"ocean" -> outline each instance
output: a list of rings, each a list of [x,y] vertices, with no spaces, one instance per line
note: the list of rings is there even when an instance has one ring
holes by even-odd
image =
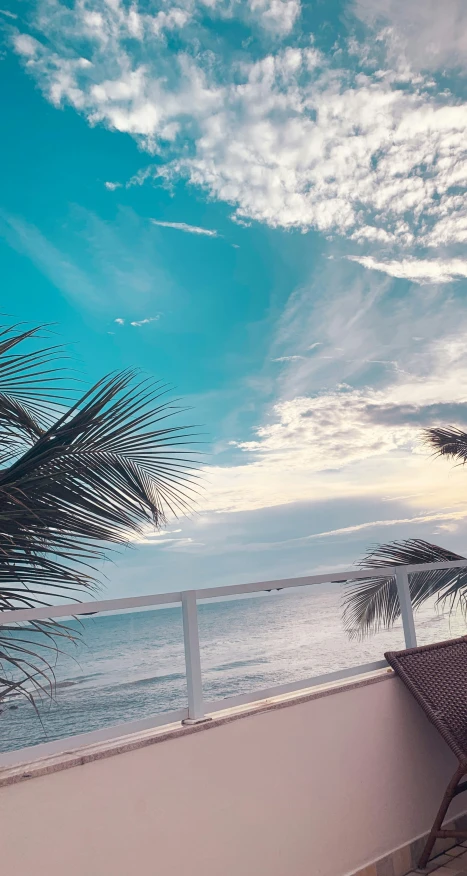
[[[153,610],[85,618],[79,626],[80,640],[76,646],[67,645],[67,652],[59,655],[55,669],[57,684],[54,699],[45,698],[38,703],[39,716],[27,701],[18,697],[0,704],[0,752],[148,717],[166,711],[182,708],[187,705],[181,608],[177,606]],[[342,590],[337,587],[326,590],[309,587],[235,600],[205,602],[198,606],[203,685],[206,700],[216,700],[314,676],[350,666],[382,659],[384,650],[404,648],[401,625],[361,641],[350,640],[342,626]],[[465,634],[466,620],[459,612],[453,617],[438,612],[432,602],[416,614],[417,640],[423,644]]]

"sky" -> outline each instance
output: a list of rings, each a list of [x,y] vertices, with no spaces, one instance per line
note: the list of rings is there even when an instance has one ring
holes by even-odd
[[[278,578],[351,567],[374,544],[401,538],[420,537],[467,555],[467,472],[431,457],[421,439],[424,426],[467,424],[467,8],[462,0],[311,0],[143,0],[1,0],[1,57],[4,87],[1,115],[0,263],[3,312],[34,323],[53,322],[89,384],[113,369],[134,366],[169,383],[190,409],[184,420],[199,425],[206,439],[202,486],[193,512],[118,554],[106,566],[106,595],[115,596]]]

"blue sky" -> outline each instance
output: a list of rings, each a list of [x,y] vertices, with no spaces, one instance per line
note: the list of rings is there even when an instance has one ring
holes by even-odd
[[[467,423],[467,285],[466,128],[467,14],[462,1],[347,0],[303,3],[298,0],[188,0],[130,3],[119,0],[23,0],[2,6],[2,66],[5,91],[1,117],[0,261],[3,284],[2,309],[19,319],[56,323],[89,382],[118,367],[137,366],[171,383],[193,409],[188,418],[203,425],[209,443],[209,464],[197,510],[190,518],[169,522],[166,532],[148,538],[107,565],[109,594],[274,578],[351,565],[375,542],[414,535],[465,552],[467,474],[428,457],[419,439],[422,425]]]

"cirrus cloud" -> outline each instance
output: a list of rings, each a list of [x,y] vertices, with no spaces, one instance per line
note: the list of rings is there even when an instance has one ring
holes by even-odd
[[[158,316],[152,317],[147,317],[142,319],[138,321],[133,321],[129,324],[134,327],[139,327],[158,321],[160,318],[159,314]]]
[[[188,233],[199,235],[203,235],[211,237],[220,237],[217,231],[201,227],[188,224],[184,222],[170,222],[159,220],[151,219],[152,224],[160,227],[169,228],[182,231]]]

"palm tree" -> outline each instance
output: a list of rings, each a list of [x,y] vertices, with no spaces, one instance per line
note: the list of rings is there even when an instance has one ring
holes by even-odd
[[[41,340],[45,327],[26,328],[18,326],[0,327],[0,611],[48,605],[59,597],[76,599],[85,592],[95,592],[100,582],[99,567],[106,555],[106,546],[125,545],[147,531],[148,527],[161,527],[168,513],[186,512],[193,496],[196,462],[188,446],[193,434],[169,419],[182,409],[167,399],[167,387],[128,370],[107,375],[81,396],[69,391],[59,359],[64,354],[59,346],[27,347],[28,342]],[[61,623],[42,621],[23,625],[0,626],[0,700],[13,692],[25,694],[34,704],[34,694],[53,691],[53,664],[62,640],[75,637],[76,631]]]
[[[347,584],[344,599],[344,624],[350,636],[363,636],[392,626],[400,615],[400,609],[395,576],[382,574],[362,581]],[[443,569],[410,574],[409,587],[413,607],[417,609],[430,597],[436,596],[438,604],[448,604],[451,612],[459,605],[467,610],[467,567]],[[371,549],[358,564],[361,568],[378,568],[406,564],[416,564],[467,559],[462,556],[438,546],[419,539],[408,539],[379,545]],[[424,439],[436,456],[444,456],[463,465],[467,462],[467,434],[454,427],[424,429]]]

